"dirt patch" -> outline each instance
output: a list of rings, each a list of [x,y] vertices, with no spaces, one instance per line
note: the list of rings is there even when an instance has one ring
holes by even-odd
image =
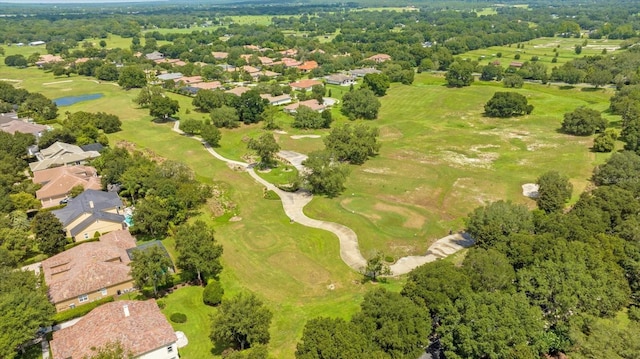
[[[414,211],[403,207],[395,206],[386,203],[378,202],[373,207],[376,211],[390,212],[395,213],[400,215],[407,219],[403,222],[403,227],[408,228],[416,229],[420,229],[424,226],[426,219],[424,216],[418,214]]]
[[[292,139],[296,139],[311,138],[321,138],[321,136],[319,135],[294,135],[289,137]]]
[[[387,168],[368,168],[363,170],[364,172],[376,174],[383,174],[390,173],[390,170]]]
[[[386,140],[399,139],[403,137],[403,135],[401,131],[392,127],[382,127],[384,128],[380,128],[380,139]]]
[[[532,143],[527,145],[527,151],[535,151],[539,149],[550,148],[554,148],[558,146],[556,144],[540,143]]]
[[[457,152],[449,151],[442,151],[440,155],[441,158],[453,165],[456,165],[462,167],[468,167],[483,168],[487,169],[491,168],[492,164],[499,156],[497,153],[487,152],[478,153],[477,157],[469,157],[463,154]]]
[[[284,135],[282,134],[287,134],[288,132],[281,130],[274,130],[274,133]]]
[[[234,216],[229,219],[229,222],[237,222],[242,221],[242,217],[236,216]]]

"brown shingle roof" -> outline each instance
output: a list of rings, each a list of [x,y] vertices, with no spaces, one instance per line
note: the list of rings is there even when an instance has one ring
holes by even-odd
[[[201,89],[216,89],[222,86],[220,81],[214,81],[212,82],[202,82],[194,84],[191,84],[188,86]]]
[[[228,53],[226,52],[212,52],[212,56],[216,59],[226,59],[228,57]]]
[[[49,287],[49,297],[54,304],[61,301],[131,280],[129,264],[130,260],[125,249],[136,247],[135,240],[127,230],[118,230],[102,236],[98,242],[84,243],[43,261],[42,266],[45,277],[45,281]]]
[[[226,93],[230,93],[235,95],[240,96],[244,93],[251,90],[250,88],[246,87],[238,87],[225,91]]]
[[[175,333],[153,299],[145,301],[118,301],[105,304],[91,311],[73,326],[54,332],[51,347],[53,359],[80,359],[96,353],[90,349],[104,347],[107,343],[120,342],[125,350],[129,351],[135,356],[150,352],[160,348],[165,348],[177,341]],[[128,317],[125,312],[129,313]]]
[[[0,125],[0,130],[7,133],[14,134],[17,132],[21,133],[37,135],[37,134],[45,131],[49,128],[43,125],[35,124],[30,123],[19,120],[14,120]]]
[[[302,101],[295,103],[292,104],[285,107],[284,110],[288,112],[296,112],[297,110],[300,106],[304,106],[309,108],[314,111],[321,111],[327,108],[324,104],[320,104],[316,99],[312,99],[310,100]]]
[[[43,187],[36,191],[36,199],[43,200],[50,198],[54,198],[66,195],[73,187],[80,185],[86,188],[100,190],[101,186],[100,178],[97,176],[96,171],[93,167],[85,166],[63,166],[34,172],[33,182],[43,184]],[[57,203],[53,203],[50,205],[57,205]]]

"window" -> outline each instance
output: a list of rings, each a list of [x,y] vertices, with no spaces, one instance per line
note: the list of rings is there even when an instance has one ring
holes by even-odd
[[[167,346],[167,351],[168,353],[172,353],[173,351],[173,346],[169,346],[168,348]]]
[[[102,288],[100,291],[102,296],[106,296],[107,294],[107,290],[106,288]]]
[[[69,305],[69,309],[74,309],[76,307],[74,303],[73,303]]]
[[[84,239],[88,239],[89,237],[88,233],[84,233]]]
[[[83,294],[78,297],[78,301],[81,303],[88,301],[88,296],[87,294]]]

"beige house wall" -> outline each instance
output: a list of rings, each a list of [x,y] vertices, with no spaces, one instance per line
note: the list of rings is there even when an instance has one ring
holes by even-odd
[[[68,225],[67,225],[65,229],[66,231],[67,237],[72,237],[70,231],[73,228],[82,222],[90,216],[90,214],[88,213],[83,213],[83,214],[76,218],[76,220],[75,220]]]
[[[41,203],[43,208],[47,208],[60,205],[60,201],[68,197],[65,193],[60,195],[41,199]]]
[[[74,238],[76,242],[80,242],[89,239],[93,238],[95,232],[99,232],[101,235],[110,232],[122,229],[122,223],[111,222],[110,221],[99,220],[88,226],[81,232],[77,234]],[[71,226],[67,228],[72,228]],[[70,236],[70,233],[67,234]]]
[[[86,293],[88,296],[88,300],[81,303],[78,296],[64,300],[54,304],[57,312],[60,312],[69,309],[72,304],[76,306],[76,307],[85,304],[110,296],[116,295],[118,290],[119,290],[123,293],[132,289],[134,286],[133,280],[129,280],[129,281],[111,286],[106,288],[107,290],[106,296],[102,294],[101,290],[93,291],[95,292]]]

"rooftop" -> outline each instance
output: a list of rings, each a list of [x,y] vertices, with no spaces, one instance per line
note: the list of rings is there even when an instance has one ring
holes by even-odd
[[[176,334],[154,300],[150,299],[146,301],[118,301],[105,304],[91,311],[73,326],[54,332],[51,347],[54,359],[83,358],[96,354],[90,349],[102,347],[111,342],[120,342],[124,348],[136,356],[164,347],[171,345],[177,341]]]

